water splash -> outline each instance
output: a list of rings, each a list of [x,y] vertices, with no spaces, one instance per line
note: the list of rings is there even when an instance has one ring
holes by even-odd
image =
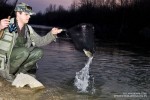
[[[75,80],[74,84],[80,92],[86,93],[89,91],[87,89],[89,85],[89,77],[90,79],[89,71],[89,67],[92,62],[93,57],[90,57],[87,62],[84,68],[83,68],[78,72],[76,72]]]
[[[94,81],[94,77],[92,75],[92,79],[91,88],[91,94],[94,94],[96,90],[94,86],[95,82]]]

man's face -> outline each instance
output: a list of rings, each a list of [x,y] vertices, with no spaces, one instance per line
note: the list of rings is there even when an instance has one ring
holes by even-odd
[[[30,15],[29,14],[25,12],[20,12],[22,13],[18,12],[17,13],[17,18],[18,22],[22,23],[23,24],[27,24],[30,18]]]

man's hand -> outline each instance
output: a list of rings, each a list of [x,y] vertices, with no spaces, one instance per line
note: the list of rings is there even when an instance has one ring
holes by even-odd
[[[0,30],[4,29],[4,28],[8,27],[9,23],[10,20],[8,19],[3,19],[1,20],[0,21]]]
[[[54,27],[54,29],[53,27],[51,31],[53,35],[54,33],[55,35],[62,32],[64,30],[60,29]]]

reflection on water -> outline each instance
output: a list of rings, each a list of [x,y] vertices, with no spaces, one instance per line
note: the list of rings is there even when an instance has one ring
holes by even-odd
[[[46,46],[42,47],[44,51],[44,57],[39,62],[39,68],[37,72],[37,78],[45,85],[47,89],[41,94],[41,98],[39,99],[48,100],[150,100],[149,94],[150,92],[150,57],[129,51],[123,50],[117,49],[119,48],[103,47],[98,47],[92,63],[90,66],[90,74],[94,77],[95,81],[95,94],[86,94],[78,93],[73,84],[75,75],[78,71],[82,69],[87,60],[87,57],[82,53],[76,50],[75,49],[72,43],[58,39],[57,42],[52,43]],[[128,96],[134,96],[132,97],[126,97]]]

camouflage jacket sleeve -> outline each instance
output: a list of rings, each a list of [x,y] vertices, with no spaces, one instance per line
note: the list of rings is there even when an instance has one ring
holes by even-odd
[[[36,47],[37,45],[38,47],[46,45],[52,42],[53,41],[55,41],[57,36],[52,34],[51,31],[46,34],[48,35],[42,36],[38,35],[31,26],[28,26],[30,31],[30,35],[32,42],[34,42]]]

